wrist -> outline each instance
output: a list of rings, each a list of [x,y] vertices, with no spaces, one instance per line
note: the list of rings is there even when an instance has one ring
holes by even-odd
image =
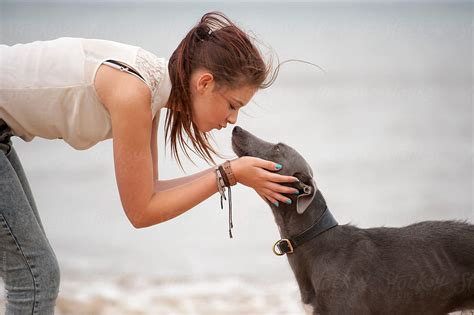
[[[229,164],[232,171],[233,175],[234,178],[236,183],[241,182],[239,181],[241,172],[239,165],[239,162],[238,162],[240,158],[235,158],[237,159],[231,160],[230,159]]]
[[[226,162],[222,164],[223,168],[224,171],[226,175],[226,179],[229,185],[229,186],[233,186],[237,183],[229,160],[226,160]]]

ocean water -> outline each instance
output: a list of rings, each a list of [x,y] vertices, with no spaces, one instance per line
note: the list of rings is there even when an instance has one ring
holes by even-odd
[[[277,81],[268,89],[259,91],[239,115],[238,124],[268,141],[283,142],[297,149],[312,166],[316,181],[339,224],[351,223],[361,227],[402,226],[423,220],[474,219],[473,200],[473,37],[472,32],[473,10],[471,2],[214,2],[58,2],[5,2],[0,2],[0,43],[9,45],[64,36],[100,38],[119,41],[143,47],[163,57],[169,57],[180,40],[206,11],[221,10],[245,30],[257,37],[266,56],[277,55],[280,60],[301,59],[318,65],[325,70],[292,61],[282,66]],[[234,239],[228,238],[226,209],[221,211],[217,194],[177,218],[153,227],[137,230],[130,225],[122,209],[114,175],[112,141],[105,141],[85,151],[76,151],[60,140],[53,141],[37,138],[28,143],[18,138],[12,139],[27,174],[47,233],[61,265],[62,279],[58,309],[61,314],[302,314],[297,286],[286,258],[275,256],[270,249],[280,235],[269,208],[250,188],[239,185],[233,189],[234,209]],[[164,144],[163,128],[165,113],[163,109],[159,133],[159,167],[161,179],[173,178],[197,172],[209,166],[195,157],[196,166],[186,161],[186,174],[180,171]],[[216,143],[223,153],[233,157],[230,144],[231,127],[214,134]]]

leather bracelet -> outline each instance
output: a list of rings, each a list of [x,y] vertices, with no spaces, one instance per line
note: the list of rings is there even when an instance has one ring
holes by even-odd
[[[224,170],[226,175],[227,175],[228,183],[229,181],[230,186],[233,186],[237,184],[235,177],[232,171],[230,162],[231,161],[227,160],[226,161],[223,165]]]
[[[229,211],[229,234],[230,238],[233,238],[232,233],[233,224],[232,219],[232,208],[231,189],[223,167],[220,165],[213,168],[216,174],[216,178],[217,182],[218,190],[220,194],[220,199],[221,209],[223,209],[223,200],[226,200],[225,193],[225,188],[228,187],[228,191]]]
[[[220,165],[219,164],[218,169],[220,172],[222,176],[222,178],[226,187],[230,187],[230,184],[227,174],[224,169],[222,165]]]
[[[218,167],[215,167],[216,179],[219,193],[223,199],[227,199],[225,197],[225,185],[222,174]]]

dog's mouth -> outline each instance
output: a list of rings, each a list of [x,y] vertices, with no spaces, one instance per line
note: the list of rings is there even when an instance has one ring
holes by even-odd
[[[248,155],[246,150],[244,149],[242,144],[240,144],[238,140],[236,140],[233,136],[232,141],[232,148],[235,154],[240,157],[243,156]]]

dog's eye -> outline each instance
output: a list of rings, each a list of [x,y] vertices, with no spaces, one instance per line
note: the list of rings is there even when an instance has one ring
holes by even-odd
[[[274,150],[278,152],[280,152],[280,148],[278,144],[274,146]]]

